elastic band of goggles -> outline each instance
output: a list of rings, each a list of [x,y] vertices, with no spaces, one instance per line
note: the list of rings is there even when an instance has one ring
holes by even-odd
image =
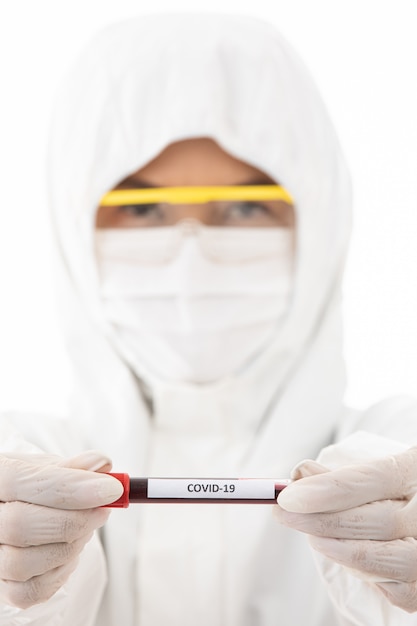
[[[249,201],[270,200],[281,200],[293,205],[293,198],[286,189],[279,185],[244,185],[240,186],[201,186],[121,189],[110,191],[103,196],[100,202],[100,206],[107,206],[154,203],[185,204],[197,204],[218,201],[245,200]]]

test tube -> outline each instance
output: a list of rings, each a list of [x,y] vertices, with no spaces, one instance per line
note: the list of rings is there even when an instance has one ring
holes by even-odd
[[[106,506],[116,508],[126,508],[132,503],[174,503],[203,504],[215,503],[220,504],[274,504],[279,494],[292,480],[289,479],[255,478],[134,478],[124,473],[110,473],[110,475],[118,479],[124,487],[123,495],[117,500]]]

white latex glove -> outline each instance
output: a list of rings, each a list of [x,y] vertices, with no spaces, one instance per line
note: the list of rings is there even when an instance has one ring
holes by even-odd
[[[21,608],[26,608],[49,599],[65,582],[76,567],[79,555],[95,530],[105,523],[110,513],[109,509],[96,508],[112,502],[120,497],[123,489],[119,481],[112,477],[96,472],[108,472],[111,468],[111,461],[98,452],[90,451],[68,460],[46,455],[27,454],[23,455],[0,455],[0,602]]]
[[[370,584],[387,598],[391,604],[399,607],[410,613],[417,612],[417,446],[404,452],[368,462],[350,465],[331,470],[313,461],[306,461],[296,467],[293,473],[294,482],[281,493],[278,499],[277,515],[280,522],[293,528],[309,534],[312,547],[333,561],[341,565]]]

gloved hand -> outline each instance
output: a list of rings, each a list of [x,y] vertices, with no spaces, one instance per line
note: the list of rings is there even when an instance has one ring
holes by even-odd
[[[330,470],[314,461],[306,461],[295,468],[292,476],[295,481],[278,496],[277,516],[281,523],[310,535],[310,542],[313,548],[374,586],[393,604],[411,613],[417,610],[417,446],[406,451],[389,457]]]
[[[0,455],[0,602],[21,608],[26,608],[49,599],[65,582],[76,567],[79,555],[95,530],[105,523],[110,513],[108,509],[96,508],[114,501],[122,495],[122,486],[117,479],[97,472],[108,472],[111,468],[110,460],[97,452],[90,451],[68,460],[46,455]]]

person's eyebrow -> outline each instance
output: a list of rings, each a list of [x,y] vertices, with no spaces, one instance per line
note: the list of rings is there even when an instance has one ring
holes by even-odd
[[[157,186],[137,178],[127,178],[119,183],[114,189],[125,189],[156,188]]]
[[[119,183],[115,189],[130,189],[153,188],[158,188],[158,185],[154,185],[148,182],[135,177],[130,177],[132,178],[127,178]],[[248,180],[243,182],[236,183],[232,186],[247,186],[270,185],[274,185],[279,184],[272,180],[266,180],[263,178],[259,177],[257,178],[252,178]]]
[[[244,181],[246,182],[237,183],[236,186],[243,186],[241,185],[248,186],[269,185],[279,185],[279,183],[274,181],[271,179],[265,180],[265,178],[255,178]]]

